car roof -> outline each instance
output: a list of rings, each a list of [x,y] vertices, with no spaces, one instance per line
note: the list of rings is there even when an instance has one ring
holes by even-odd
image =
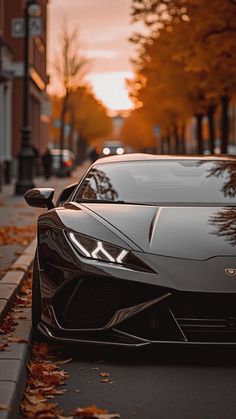
[[[119,146],[124,144],[120,141],[112,140],[109,141],[107,141],[103,143],[103,146],[115,146],[113,147]]]
[[[209,161],[236,161],[236,156],[228,155],[208,155],[204,156],[194,155],[160,155],[140,153],[131,153],[127,154],[104,157],[96,160],[94,165],[106,163],[126,162],[139,161],[167,161],[165,160],[173,161],[186,160],[186,161],[190,160]]]

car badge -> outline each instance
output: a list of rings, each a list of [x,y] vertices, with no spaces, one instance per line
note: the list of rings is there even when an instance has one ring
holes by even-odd
[[[236,269],[234,268],[227,268],[226,267],[225,272],[227,275],[233,277],[231,276],[236,276]]]

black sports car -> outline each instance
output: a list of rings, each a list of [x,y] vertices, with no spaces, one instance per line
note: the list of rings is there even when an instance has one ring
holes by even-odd
[[[49,337],[59,340],[138,346],[159,342],[184,343],[221,343],[236,344],[236,157],[192,157],[128,154],[121,156],[104,158],[96,161],[78,184],[72,185],[63,190],[55,206],[52,201],[54,190],[50,188],[32,189],[24,196],[29,205],[48,208],[38,219],[38,242],[34,266],[32,316],[33,326]]]

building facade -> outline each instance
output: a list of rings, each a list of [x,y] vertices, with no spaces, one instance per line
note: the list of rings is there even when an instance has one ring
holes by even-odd
[[[10,172],[15,174],[17,169],[17,156],[21,147],[21,132],[23,112],[23,84],[24,62],[24,28],[23,32],[19,30],[19,26],[22,22],[26,0],[0,0],[0,72],[2,76],[0,76],[0,162],[2,170],[2,182],[8,181]],[[46,40],[47,34],[47,6],[48,0],[37,0],[41,7],[41,30],[40,35],[34,36],[30,36],[29,41],[29,124],[31,127],[31,143],[38,151],[40,155],[46,147],[48,139],[48,111],[46,89],[48,81],[46,62],[47,44]]]

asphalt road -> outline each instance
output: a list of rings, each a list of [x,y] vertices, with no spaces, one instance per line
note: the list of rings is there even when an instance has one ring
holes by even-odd
[[[235,355],[236,349],[230,348],[202,348],[178,347],[172,346],[125,350],[116,348],[73,346],[65,346],[63,356],[68,357],[73,356],[73,361],[62,367],[71,374],[66,386],[67,390],[66,395],[57,397],[55,401],[69,414],[77,407],[84,407],[94,404],[98,407],[106,409],[111,413],[119,413],[123,419],[201,419],[232,419],[236,417],[236,366]],[[102,383],[101,372],[110,373],[109,379],[113,383]]]

